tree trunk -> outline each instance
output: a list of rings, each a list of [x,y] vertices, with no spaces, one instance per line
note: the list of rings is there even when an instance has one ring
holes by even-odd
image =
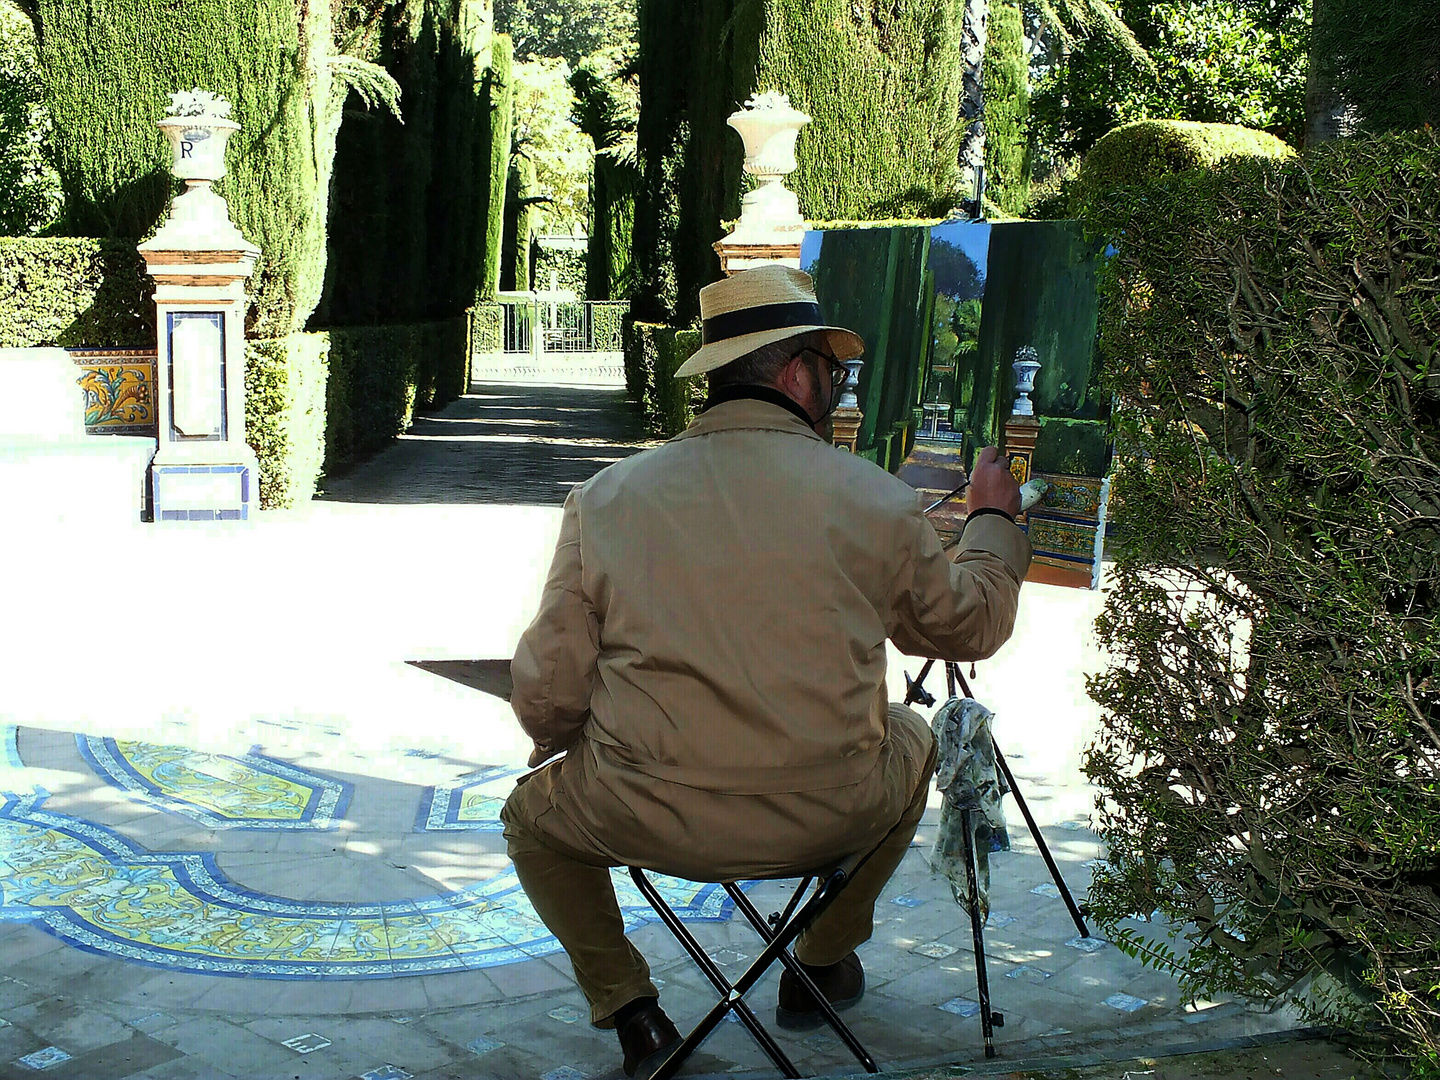
[[[1333,74],[1328,69],[1328,38],[1332,32],[1329,0],[1312,0],[1311,41],[1305,97],[1306,120],[1303,143],[1306,148],[1350,134],[1354,124],[1353,112],[1336,87]]]
[[[983,166],[985,153],[983,66],[987,37],[989,0],[965,0],[962,21],[961,51],[964,66],[961,105],[961,114],[965,127],[962,137],[958,160],[963,174],[973,176],[975,168]]]

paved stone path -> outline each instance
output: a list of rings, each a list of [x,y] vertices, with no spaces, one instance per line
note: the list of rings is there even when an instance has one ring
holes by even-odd
[[[394,445],[350,474],[324,484],[324,499],[358,503],[462,503],[562,505],[572,485],[582,482],[607,465],[659,441],[646,438],[638,407],[628,399],[622,385],[615,387],[477,384],[468,395],[437,414],[417,417],[411,431]]]
[[[5,625],[0,679],[0,1075],[110,1078],[608,1078],[620,1076],[614,1035],[589,1028],[566,962],[517,889],[494,815],[528,748],[494,680],[536,608],[569,485],[645,445],[635,409],[618,389],[482,386],[295,511],[262,514],[248,529],[211,524],[136,527],[107,536],[19,535],[0,592],[0,610],[25,612]],[[1077,935],[1013,806],[1014,852],[996,855],[987,953],[1003,1058],[1016,1061],[1103,1047],[1193,1044],[1283,1027],[1290,1021],[1224,1003],[1186,1010],[1171,979]],[[1102,662],[1089,630],[1104,594],[1026,585],[1015,636],[974,680],[1068,883],[1082,895],[1101,845],[1086,825],[1092,796],[1077,767],[1097,720],[1082,680]],[[870,985],[852,1023],[885,1069],[981,1061],[969,925],[925,860],[939,810],[934,799],[917,843],[879,902],[875,938],[861,949]],[[668,1010],[685,1027],[714,1000],[698,973],[634,895],[622,894],[637,943],[652,960]],[[758,944],[705,887],[673,880],[666,885],[720,965],[736,974]],[[773,1074],[739,1025],[722,1024],[685,1075]],[[828,1034],[781,1035],[803,1071],[836,1076],[854,1065]],[[892,650],[889,685],[896,696],[921,664]],[[779,905],[787,887],[768,883],[752,893],[763,911]],[[762,1016],[772,1009],[775,973],[750,995]],[[939,671],[928,688],[944,700]]]

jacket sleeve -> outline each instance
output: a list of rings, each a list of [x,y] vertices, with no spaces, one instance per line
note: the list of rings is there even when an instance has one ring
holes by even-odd
[[[992,655],[1007,641],[1013,631],[1020,589],[1031,560],[1032,548],[1023,530],[1001,515],[983,515],[967,521],[954,562],[945,551],[935,529],[918,507],[907,517],[908,555],[897,576],[887,631],[897,648],[905,654],[957,661],[984,660]]]
[[[510,666],[512,685],[511,706],[521,726],[537,745],[530,762],[532,767],[566,749],[575,741],[588,718],[598,658],[600,625],[598,615],[583,595],[580,535],[579,487],[571,490],[564,506],[560,533],[537,614],[520,639]]]

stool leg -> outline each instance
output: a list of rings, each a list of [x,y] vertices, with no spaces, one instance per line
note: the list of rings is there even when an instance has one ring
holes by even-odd
[[[631,867],[630,873],[641,893],[708,979],[723,996],[658,1069],[652,1075],[651,1080],[669,1080],[729,1011],[733,1011],[788,1080],[796,1080],[801,1074],[741,997],[746,989],[738,989],[731,984],[665,902],[639,868]]]
[[[879,1073],[878,1067],[871,1056],[860,1043],[791,952],[787,949],[780,951],[779,959],[786,968],[799,979],[816,1000],[825,1019],[868,1073]],[[725,884],[727,889],[737,906],[767,942],[771,940],[776,932],[770,929],[763,916],[744,893],[734,884]]]

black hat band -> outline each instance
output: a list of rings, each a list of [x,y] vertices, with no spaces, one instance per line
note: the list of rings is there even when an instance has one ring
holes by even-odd
[[[757,306],[717,315],[702,322],[702,341],[707,345],[755,333],[797,326],[819,326],[824,324],[819,305],[813,302],[793,302]]]

